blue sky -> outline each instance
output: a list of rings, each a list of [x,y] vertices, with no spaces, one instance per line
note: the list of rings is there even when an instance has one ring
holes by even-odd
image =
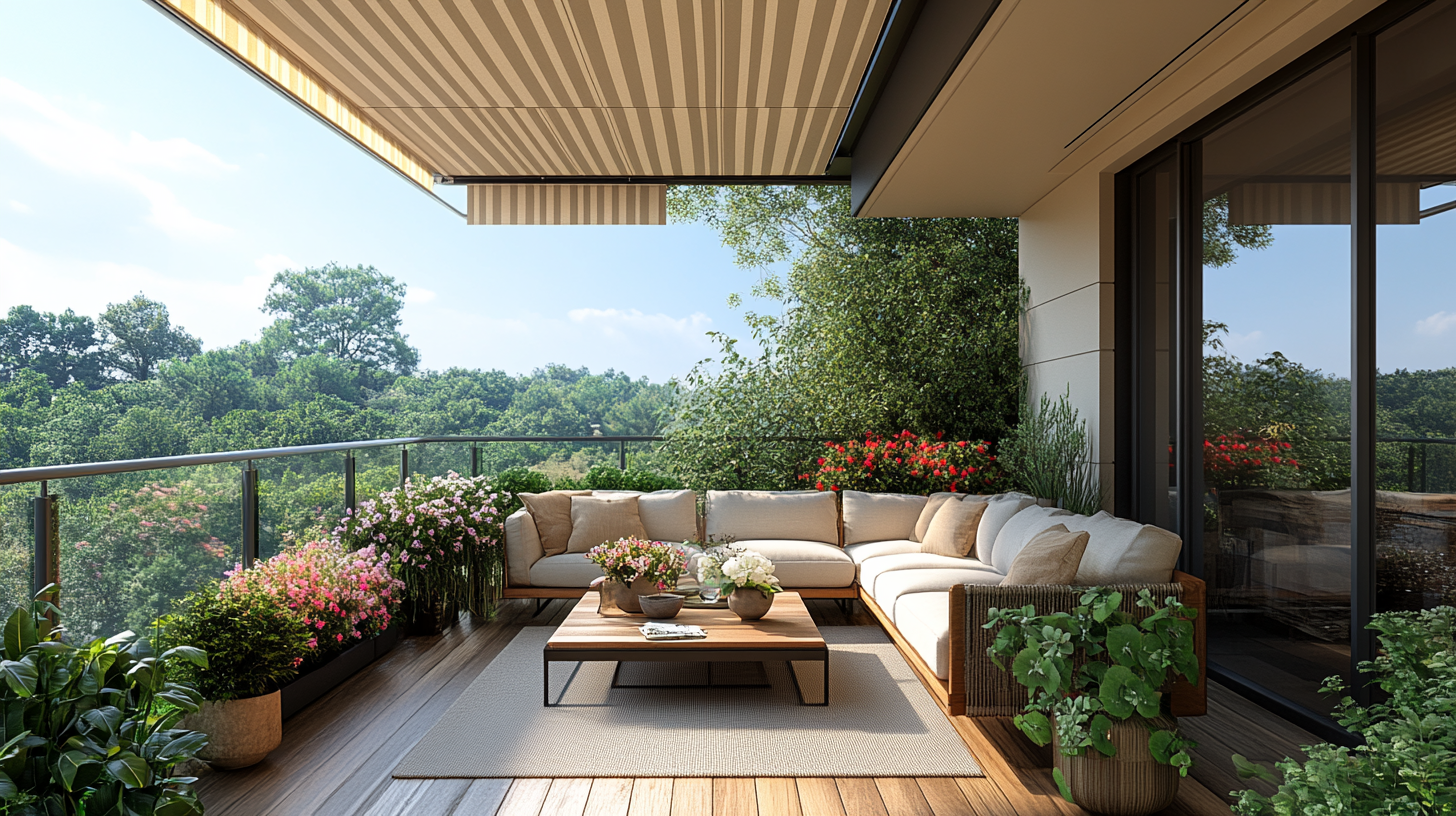
[[[169,305],[174,319],[212,348],[254,337],[270,319],[258,310],[274,271],[329,262],[371,264],[410,286],[403,327],[428,368],[498,368],[517,374],[551,363],[621,371],[659,381],[685,373],[715,348],[704,334],[711,330],[746,336],[740,314],[725,307],[728,294],[748,291],[758,274],[737,268],[713,231],[692,224],[661,227],[468,227],[460,219],[140,0],[88,0],[66,3],[0,0],[0,311],[22,302],[50,312],[69,307],[89,316],[140,291]],[[464,210],[463,189],[438,188]]]

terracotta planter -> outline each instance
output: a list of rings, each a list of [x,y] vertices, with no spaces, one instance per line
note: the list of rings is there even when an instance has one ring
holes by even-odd
[[[276,691],[262,696],[217,702],[204,702],[199,710],[185,718],[185,727],[208,734],[209,743],[198,756],[215,769],[236,769],[251,766],[261,761],[282,742],[281,694]]]
[[[743,620],[747,621],[758,620],[770,611],[773,601],[774,595],[765,593],[758,589],[738,588],[728,595],[728,607]]]
[[[602,589],[608,600],[619,609],[625,612],[633,614],[642,614],[642,608],[639,600],[640,596],[654,594],[659,591],[654,584],[643,578],[639,578],[628,585],[618,581],[610,580],[603,582]]]
[[[1146,816],[1160,811],[1171,805],[1176,795],[1180,776],[1175,767],[1156,762],[1149,751],[1149,724],[1164,730],[1176,727],[1176,718],[1160,717],[1151,721],[1135,716],[1129,720],[1113,723],[1110,738],[1116,748],[1116,756],[1108,757],[1089,747],[1079,756],[1065,756],[1059,749],[1055,728],[1053,728],[1053,763],[1062,772],[1077,805],[1091,812],[1108,816]]]

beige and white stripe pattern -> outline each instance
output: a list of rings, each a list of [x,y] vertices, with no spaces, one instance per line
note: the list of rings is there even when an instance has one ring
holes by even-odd
[[[169,0],[217,4],[298,60],[433,171],[446,175],[612,175],[805,175],[823,172],[891,0],[333,0]]]
[[[471,225],[573,225],[596,224],[625,225],[661,225],[666,223],[666,186],[649,184],[595,185],[561,185],[497,184],[499,185],[468,185],[467,223]]]

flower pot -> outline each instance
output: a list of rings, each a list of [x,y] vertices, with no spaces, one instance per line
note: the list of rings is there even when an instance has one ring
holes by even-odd
[[[674,617],[683,609],[684,596],[668,593],[637,596],[643,612],[647,617],[657,619],[669,619]]]
[[[635,579],[630,585],[614,580],[603,581],[602,588],[613,605],[625,612],[633,614],[641,614],[643,610],[639,600],[640,596],[653,594],[658,591],[655,585],[643,578]]]
[[[1156,762],[1149,750],[1150,726],[1166,730],[1176,727],[1176,719],[1162,716],[1150,721],[1135,715],[1127,721],[1113,721],[1110,738],[1116,749],[1116,755],[1109,757],[1089,747],[1079,757],[1061,754],[1054,726],[1053,731],[1053,762],[1063,775],[1077,805],[1091,812],[1108,816],[1144,816],[1158,812],[1171,805],[1176,795],[1180,776],[1176,767]]]
[[[414,636],[430,636],[442,634],[451,618],[443,608],[443,602],[438,599],[408,599],[402,615],[410,621],[409,633]]]
[[[215,769],[234,769],[248,767],[261,761],[282,742],[281,694],[276,691],[262,696],[215,702],[204,702],[198,711],[185,717],[183,727],[205,733],[209,738],[208,744],[197,755]]]
[[[774,598],[774,594],[767,594],[758,589],[744,588],[737,588],[728,595],[728,607],[741,619],[747,621],[758,620],[770,611]]]

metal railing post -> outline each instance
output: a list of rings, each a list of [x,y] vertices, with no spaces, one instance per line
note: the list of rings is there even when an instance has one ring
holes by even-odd
[[[409,455],[407,446],[401,446],[400,453],[400,487],[404,488],[410,476],[409,465]]]
[[[259,555],[259,522],[258,473],[250,460],[241,472],[242,522],[241,562],[245,570],[253,565]]]
[[[34,563],[32,579],[32,594],[39,594],[42,589],[51,584],[59,586],[60,578],[58,529],[59,525],[59,497],[49,494],[47,481],[40,482],[40,495],[33,500],[34,520]],[[59,592],[52,592],[45,598],[59,606]]]
[[[347,509],[351,511],[357,509],[356,496],[356,461],[353,450],[345,452],[344,473],[344,501]]]
[[[472,444],[471,449],[471,478],[479,477],[481,464],[480,455],[480,450],[478,445]]]
[[[626,443],[624,439],[619,442],[619,469],[624,472],[626,471]]]

